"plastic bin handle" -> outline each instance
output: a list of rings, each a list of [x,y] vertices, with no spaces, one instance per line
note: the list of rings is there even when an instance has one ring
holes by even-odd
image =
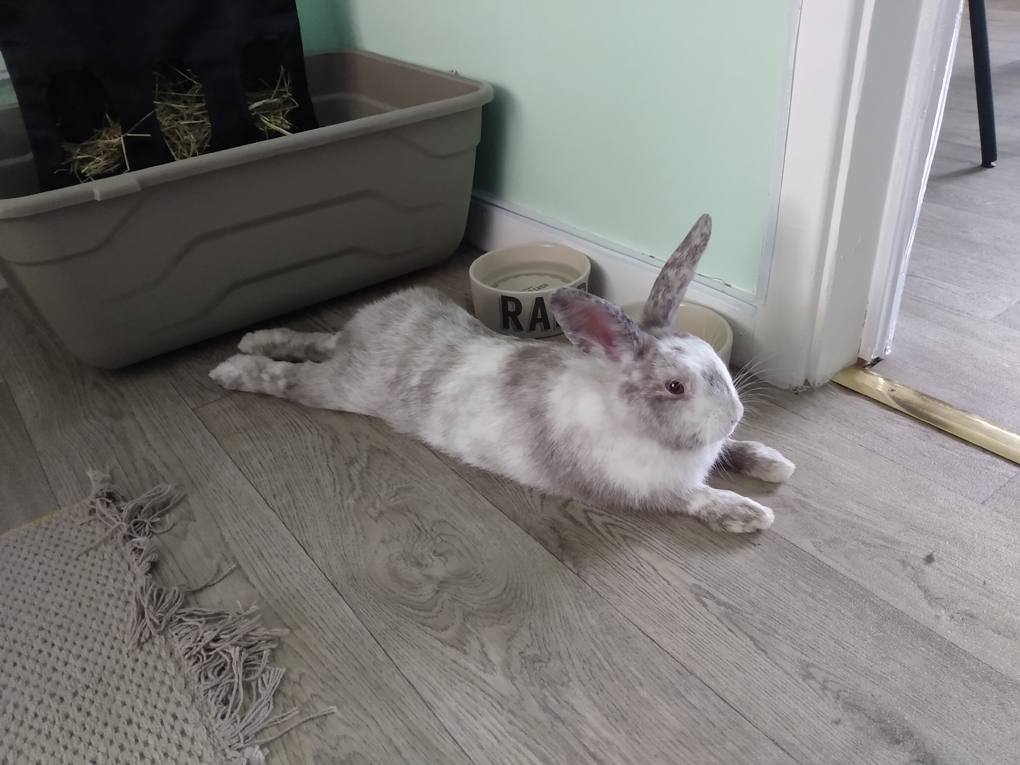
[[[93,196],[96,201],[102,201],[141,191],[142,186],[137,179],[130,174],[120,175],[96,181],[93,190]]]

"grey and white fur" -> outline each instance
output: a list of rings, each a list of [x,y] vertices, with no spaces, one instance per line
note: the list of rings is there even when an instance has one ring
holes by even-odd
[[[572,498],[597,507],[692,515],[719,530],[744,533],[767,528],[775,519],[772,510],[739,494],[705,485],[712,468],[722,467],[775,483],[789,478],[795,467],[773,448],[730,438],[744,411],[728,369],[706,341],[673,330],[675,314],[710,237],[711,219],[704,214],[666,264],[651,291],[640,326],[614,304],[580,290],[562,288],[551,294],[550,308],[572,344],[513,339],[492,332],[449,298],[429,287],[404,290],[362,308],[339,333],[301,333],[281,329],[252,332],[241,340],[238,354],[216,367],[209,375],[227,389],[272,394],[304,405],[377,416],[396,428],[464,462],[552,494]]]

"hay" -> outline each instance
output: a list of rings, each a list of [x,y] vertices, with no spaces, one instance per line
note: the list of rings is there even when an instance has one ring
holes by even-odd
[[[64,143],[63,146],[68,155],[67,161],[71,170],[79,180],[92,180],[96,178],[122,173],[130,170],[124,142],[124,137],[148,137],[148,134],[123,133],[121,126],[106,115],[107,125],[97,130],[91,138],[79,144]]]
[[[154,94],[154,109],[161,133],[172,156],[175,161],[197,156],[207,150],[211,136],[211,125],[201,83],[191,73],[176,71],[178,82],[173,82],[160,74],[156,75]]]
[[[293,128],[292,124],[289,120],[289,115],[298,105],[292,93],[289,81],[282,72],[275,86],[270,90],[259,91],[248,95],[249,105],[249,111],[256,125],[267,139],[273,137],[273,134],[290,135]]]
[[[208,150],[212,132],[210,120],[201,84],[191,71],[174,70],[174,80],[157,73],[154,90],[154,111],[161,133],[173,159],[177,161],[197,156]],[[130,171],[124,143],[124,137],[151,137],[144,133],[123,133],[120,125],[107,116],[107,125],[96,131],[92,137],[79,144],[65,143],[64,148],[68,155],[66,163],[78,179],[83,182]],[[254,124],[265,140],[280,135],[290,135],[293,128],[288,115],[298,106],[282,70],[274,87],[247,94],[248,108]]]

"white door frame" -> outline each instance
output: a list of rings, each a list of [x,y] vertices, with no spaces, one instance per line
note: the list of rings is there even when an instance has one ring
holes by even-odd
[[[804,0],[794,68],[794,81],[775,246],[766,297],[757,311],[753,352],[763,360],[766,380],[787,388],[822,384],[863,354],[870,361],[889,346],[913,232],[937,137],[962,9],[962,0]]]

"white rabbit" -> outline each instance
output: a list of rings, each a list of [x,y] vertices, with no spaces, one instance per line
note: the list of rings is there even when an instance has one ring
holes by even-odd
[[[227,389],[271,394],[308,406],[372,415],[460,460],[555,495],[570,497],[598,507],[689,514],[722,531],[747,532],[767,528],[775,518],[769,508],[732,492],[708,487],[705,482],[713,467],[720,466],[773,482],[784,481],[795,467],[778,452],[761,444],[730,439],[744,411],[727,368],[706,341],[673,330],[674,317],[712,230],[710,217],[700,218],[655,281],[640,327],[618,306],[581,290],[561,288],[550,296],[551,311],[573,345],[515,339],[494,333],[446,296],[431,288],[407,289],[364,307],[336,334],[267,330],[246,335],[238,346],[242,352],[217,366],[209,375]]]

